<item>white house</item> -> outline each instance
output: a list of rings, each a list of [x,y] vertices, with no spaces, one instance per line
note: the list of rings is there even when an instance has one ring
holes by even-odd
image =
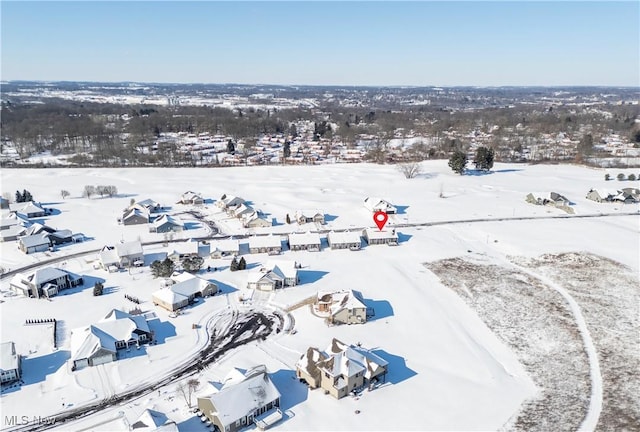
[[[394,246],[398,245],[398,236],[395,229],[389,230],[379,230],[376,228],[366,228],[363,232],[363,236],[366,242],[370,245],[382,244],[386,244],[390,246]]]
[[[126,226],[131,225],[145,224],[149,223],[149,212],[143,207],[139,207],[135,205],[130,207],[124,211],[121,220],[122,224]]]
[[[15,213],[20,216],[27,218],[44,217],[46,214],[46,210],[39,204],[32,201],[27,202],[15,203],[9,204],[10,211]]]
[[[260,217],[257,211],[253,211],[255,212],[249,214],[245,214],[242,216],[243,224],[244,228],[252,228],[269,227],[273,225],[271,221],[267,220],[266,218]]]
[[[366,322],[367,314],[367,307],[355,294],[352,290],[342,290],[344,291],[326,292],[322,292],[318,293],[315,309],[318,315],[327,317],[330,323],[337,324],[357,324]]]
[[[178,432],[179,430],[175,422],[169,419],[165,414],[155,410],[145,409],[141,415],[136,420],[130,424],[130,430],[137,432]]]
[[[368,209],[369,211],[374,212],[382,211],[388,214],[393,214],[397,213],[397,209],[391,204],[387,201],[383,199],[375,197],[369,197],[364,200],[364,207]]]
[[[18,247],[26,254],[41,252],[48,250],[50,246],[50,242],[49,237],[47,232],[43,232],[38,234],[32,235],[27,235],[22,237],[18,239]]]
[[[167,255],[173,262],[177,264],[182,260],[188,257],[193,256],[198,256],[199,252],[199,242],[192,239],[190,239],[183,242],[176,242],[170,244],[171,248]]]
[[[73,370],[87,366],[93,366],[117,360],[117,351],[134,346],[138,347],[151,340],[152,334],[145,317],[141,315],[133,315],[113,308],[99,323],[82,328],[71,330],[71,357],[73,364]]]
[[[24,296],[38,298],[43,297],[50,297],[57,294],[60,290],[78,286],[83,284],[83,278],[54,267],[39,268],[33,272],[28,274],[18,273],[10,280],[10,288],[15,292]]]
[[[218,290],[218,286],[214,283],[186,272],[182,273],[174,273],[169,280],[170,285],[157,291],[152,294],[152,300],[155,305],[158,305],[170,311],[174,311],[186,306],[194,301],[195,298],[207,297],[215,294]]]
[[[319,210],[297,210],[294,214],[295,221],[299,224],[313,223],[317,223],[324,224],[325,222],[324,213]]]
[[[98,255],[98,260],[102,268],[106,270],[110,270],[110,268],[125,266],[137,265],[144,262],[144,254],[141,242],[138,240],[130,241],[130,242],[118,243],[114,246],[104,246]]]
[[[227,376],[223,385],[220,390],[206,397],[198,397],[198,408],[209,421],[221,432],[234,432],[257,423],[260,427],[260,422],[269,417],[269,426],[283,417],[279,409],[281,395],[270,379],[265,366],[261,365],[248,370],[243,374],[237,370],[233,371]]]
[[[247,280],[247,288],[268,291],[290,286],[294,286],[299,283],[298,270],[298,264],[294,261],[274,261],[268,261],[265,266],[248,273]]]
[[[275,236],[271,234],[264,236],[253,236],[249,238],[249,249],[250,253],[260,253],[279,254],[282,250],[282,245],[281,241],[280,236]]]
[[[222,239],[220,240],[215,240],[211,242],[211,256],[214,258],[220,258],[224,256],[235,255],[239,255],[239,241],[236,239]]]
[[[12,382],[20,379],[21,375],[21,356],[16,351],[14,342],[8,341],[0,344],[0,381],[2,384]]]
[[[222,209],[226,209],[232,207],[236,207],[241,205],[245,203],[245,200],[239,197],[235,196],[228,196],[225,194],[216,202],[216,206],[217,206]]]
[[[336,232],[332,231],[327,234],[327,241],[331,249],[341,249],[360,250],[362,241],[360,232],[352,231]]]
[[[183,204],[185,204],[200,205],[204,203],[204,200],[201,195],[196,193],[192,191],[188,191],[184,193],[183,193],[178,203]]]
[[[314,251],[320,251],[321,247],[321,242],[319,234],[315,233],[308,232],[306,233],[290,233],[288,236],[289,248],[293,251],[301,250]]]
[[[150,232],[162,233],[171,232],[179,232],[185,230],[185,225],[182,220],[176,217],[167,214],[163,214],[155,219],[151,224],[149,228]]]

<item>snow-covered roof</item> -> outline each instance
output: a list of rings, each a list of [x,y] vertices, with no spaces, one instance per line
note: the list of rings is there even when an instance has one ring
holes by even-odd
[[[0,370],[5,371],[16,369],[18,369],[19,365],[19,356],[16,352],[14,342],[8,341],[0,344]]]
[[[167,214],[164,214],[154,220],[152,224],[154,226],[157,228],[166,224],[171,224],[169,225],[184,227],[184,224],[181,219],[172,216]]]
[[[73,359],[80,359],[87,358],[100,349],[104,349],[112,352],[116,352],[116,341],[128,341],[132,339],[136,340],[139,336],[134,332],[137,330],[150,333],[150,329],[144,316],[138,315],[132,315],[114,308],[108,313],[106,317],[97,323],[86,327],[72,330],[71,335],[71,350]]]
[[[321,244],[319,233],[305,232],[307,233],[290,233],[288,237],[289,239],[289,244],[292,246],[319,245]]]
[[[37,213],[41,213],[45,210],[38,204],[31,201],[29,202],[15,203],[9,204],[11,211],[13,211],[22,214]]]
[[[172,243],[171,246],[173,250],[167,254],[170,256],[174,254],[182,255],[193,254],[198,254],[198,250],[199,246],[197,241],[189,240],[183,241],[185,242],[180,242]]]
[[[328,292],[318,293],[318,299],[322,299],[323,303],[327,300],[331,303],[330,310],[332,316],[344,309],[351,310],[351,309],[362,308],[366,309],[366,305],[354,294],[353,290],[342,290],[344,291]]]
[[[289,260],[270,260],[266,262],[265,267],[267,270],[271,271],[284,278],[296,278],[298,273],[297,264],[295,261]]]
[[[372,239],[392,239],[396,241],[398,240],[398,236],[395,230],[380,230],[376,228],[366,228],[366,232],[367,238]]]
[[[223,198],[225,199],[220,199],[221,202],[225,204],[225,206],[242,204],[246,201],[240,197],[230,195]]]
[[[285,278],[281,275],[265,269],[259,269],[252,271],[248,272],[247,277],[247,283],[257,283],[262,280],[266,280],[274,284],[278,281],[281,281]]]
[[[335,232],[331,231],[327,235],[328,240],[330,244],[340,244],[361,243],[361,236],[360,232],[354,231]]]
[[[175,274],[170,278],[176,283],[169,287],[169,289],[176,293],[189,297],[194,295],[197,293],[201,293],[210,285],[214,285],[213,282],[206,280],[186,272],[183,273]]]
[[[142,207],[138,207],[138,206],[134,204],[135,205],[124,211],[122,219],[124,219],[123,220],[132,218],[133,217],[139,217],[147,219],[149,218],[149,213],[146,209]]]
[[[119,263],[120,260],[117,252],[114,247],[105,246],[100,252],[98,256],[101,263],[106,266]]]
[[[138,255],[143,255],[143,249],[140,240],[129,241],[131,242],[118,243],[115,245],[117,253],[120,258],[129,256]]]
[[[181,197],[182,201],[190,201],[202,199],[201,195],[198,194],[192,191],[188,191],[184,193],[183,193]]]
[[[30,247],[42,245],[49,243],[48,233],[40,233],[33,235],[28,235],[20,238],[19,241],[26,247]]]
[[[165,303],[172,304],[177,304],[188,300],[188,296],[178,293],[173,290],[169,287],[170,288],[163,288],[152,293],[152,297],[157,299]]]
[[[168,418],[164,413],[146,408],[144,411],[136,421],[131,423],[130,428],[132,431],[145,432],[177,432],[178,430],[176,423],[168,419]]]
[[[369,197],[364,200],[364,206],[371,211],[384,211],[386,212],[391,211],[395,212],[396,208],[391,204],[387,201],[381,198],[375,197]]]
[[[239,251],[239,241],[236,239],[222,239],[211,242],[212,250],[216,250],[228,252]]]
[[[13,225],[6,229],[1,230],[0,233],[0,238],[5,238],[16,237],[22,235],[26,233],[26,228],[20,225]]]
[[[135,203],[138,205],[146,208],[151,207],[159,207],[160,205],[157,201],[150,199],[144,199],[146,200],[142,200]]]
[[[251,369],[245,374],[245,379],[230,385],[226,384],[219,392],[213,394],[208,397],[211,401],[217,410],[216,416],[226,425],[232,424],[251,413],[264,406],[278,399],[281,395],[270,379],[264,367]]]
[[[305,209],[303,210],[298,210],[294,213],[294,217],[297,219],[301,217],[310,218],[312,218],[318,215],[323,216],[324,216],[324,213],[320,210],[317,209],[313,210]]]
[[[271,234],[264,236],[253,236],[249,238],[249,248],[257,248],[266,247],[270,248],[281,247],[281,240],[279,236],[275,236]]]

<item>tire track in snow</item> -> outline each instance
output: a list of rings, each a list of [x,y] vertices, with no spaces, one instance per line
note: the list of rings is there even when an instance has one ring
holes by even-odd
[[[602,376],[597,352],[581,310],[574,298],[564,288],[545,276],[538,274],[531,270],[508,261],[509,265],[551,287],[563,297],[569,306],[571,310],[583,341],[583,345],[588,359],[590,372],[591,390],[587,412],[579,428],[580,431],[594,431],[599,419],[603,404],[603,387]]]

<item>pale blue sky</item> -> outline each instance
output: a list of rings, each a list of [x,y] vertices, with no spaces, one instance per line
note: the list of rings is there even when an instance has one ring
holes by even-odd
[[[6,80],[36,80],[299,84],[322,85],[470,85],[489,86],[512,85],[585,85],[640,86],[640,2],[504,2],[361,2],[270,2],[100,2],[88,1],[60,2],[2,1],[1,6],[1,79]]]

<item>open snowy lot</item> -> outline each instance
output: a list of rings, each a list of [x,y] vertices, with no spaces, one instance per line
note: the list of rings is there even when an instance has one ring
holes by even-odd
[[[600,204],[583,198],[591,188],[639,187],[637,182],[604,181],[605,170],[573,166],[517,165],[497,164],[490,174],[457,176],[451,172],[444,161],[423,162],[424,174],[408,181],[393,166],[349,165],[199,169],[104,169],[2,170],[2,192],[28,189],[39,202],[58,211],[44,221],[53,227],[86,234],[87,242],[61,247],[53,252],[24,255],[13,242],[0,243],[1,265],[6,271],[59,257],[61,267],[83,276],[88,282],[48,301],[11,296],[1,297],[2,341],[13,340],[25,358],[24,363],[47,362],[47,371],[2,395],[2,415],[50,416],[104,400],[128,389],[169,376],[175,368],[191,360],[208,342],[208,325],[223,325],[229,311],[253,309],[288,312],[285,325],[294,325],[295,333],[281,332],[226,352],[196,375],[201,384],[196,394],[204,395],[232,369],[265,364],[281,394],[284,419],[273,428],[277,430],[421,430],[574,429],[580,426],[609,430],[630,428],[640,420],[633,388],[638,381],[638,274],[640,267],[638,204]],[[277,223],[259,232],[317,231],[317,226],[283,223],[298,209],[321,209],[326,215],[323,230],[373,227],[372,216],[361,204],[367,196],[380,196],[399,208],[399,214],[389,217],[389,226],[399,225],[398,247],[368,246],[359,251],[284,252],[279,258],[301,262],[301,285],[270,293],[249,294],[245,288],[247,271],[229,272],[229,260],[207,258],[204,264],[219,271],[201,272],[200,276],[217,282],[223,293],[199,302],[174,319],[150,302],[151,293],[159,288],[159,281],[151,276],[148,264],[171,249],[160,244],[144,246],[147,266],[116,274],[94,269],[87,256],[65,257],[140,237],[143,242],[163,241],[162,234],[149,233],[147,225],[121,226],[116,219],[131,200],[155,199],[175,213],[195,211],[227,234],[243,232],[235,220],[226,222],[214,203],[224,194],[241,196]],[[324,350],[333,338],[370,348],[390,363],[385,385],[338,401],[318,390],[310,391],[295,378],[295,362],[310,345]],[[147,345],[115,362],[74,372],[70,372],[68,331],[101,320],[112,308],[132,309],[137,306],[124,298],[124,293],[141,299],[140,309],[156,314],[150,322],[160,337],[158,345]],[[58,426],[60,430],[123,430],[147,408],[162,410],[184,430],[206,430],[176,390],[178,381],[73,423]],[[302,303],[318,291],[357,289],[376,315],[364,325],[328,326]],[[574,215],[552,208],[525,203],[527,193],[558,191],[571,201]],[[23,321],[32,318],[56,318],[60,324],[57,349],[47,344],[44,335],[27,329]],[[81,192],[86,184],[116,184],[120,197],[82,199]],[[189,228],[175,238],[207,237],[211,231],[207,222],[193,216]],[[207,202],[200,208],[175,203],[187,189],[201,193]],[[249,269],[255,269],[274,256],[245,255]],[[104,280],[105,295],[94,298],[91,288],[96,280]],[[2,278],[0,289],[8,292],[9,278]],[[71,198],[60,199],[60,189],[70,190]],[[542,418],[536,410],[549,410]]]

